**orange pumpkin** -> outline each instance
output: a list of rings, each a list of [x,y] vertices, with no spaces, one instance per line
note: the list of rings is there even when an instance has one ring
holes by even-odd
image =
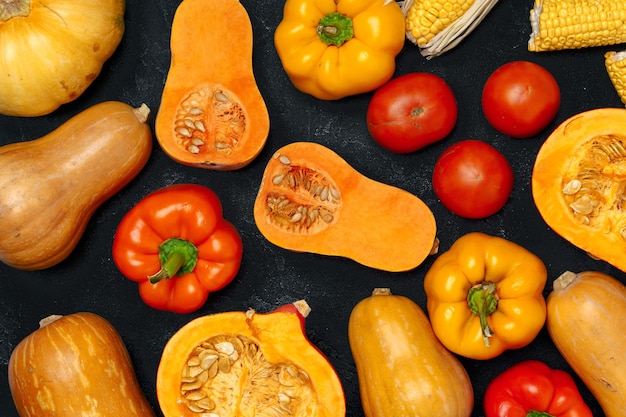
[[[535,204],[547,225],[566,240],[595,257],[603,260],[626,272],[626,217],[623,212],[626,207],[626,172],[623,162],[626,152],[626,109],[610,108],[600,108],[574,115],[562,123],[546,140],[538,152],[532,175],[532,192]]]
[[[367,266],[388,271],[405,271],[417,267],[436,247],[436,223],[433,213],[423,201],[406,191],[368,178],[357,171],[336,153],[322,145],[311,142],[295,142],[276,151],[266,166],[254,207],[254,218],[259,231],[273,244],[288,250],[346,257]]]
[[[139,386],[129,354],[119,334],[107,320],[93,313],[82,312],[64,316],[50,316],[40,322],[41,327],[21,341],[12,352],[8,367],[9,388],[20,417],[72,417],[83,415],[93,417],[128,416],[139,417],[151,417],[155,416]]]
[[[171,34],[171,64],[166,80],[155,124],[156,137],[163,151],[174,160],[184,165],[216,170],[235,170],[249,164],[263,149],[269,133],[269,115],[263,98],[256,83],[252,66],[253,35],[251,22],[243,5],[237,0],[184,0],[179,6],[174,17]]]
[[[310,309],[304,300],[282,307],[270,313],[261,314],[251,310],[216,313],[194,319],[175,333],[167,343],[163,351],[157,374],[157,396],[164,417],[176,417],[203,413],[208,416],[271,415],[281,415],[299,417],[343,417],[345,413],[345,401],[342,386],[334,369],[327,359],[306,337],[304,320]]]

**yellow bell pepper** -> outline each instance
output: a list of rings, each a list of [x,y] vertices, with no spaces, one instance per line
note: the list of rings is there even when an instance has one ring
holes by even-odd
[[[547,278],[547,270],[541,259],[521,246],[502,238],[473,231],[461,237],[449,249],[435,260],[425,276],[424,287],[427,298],[427,309],[434,332],[444,346],[454,353],[473,359],[488,359],[498,356],[506,350],[524,347],[534,339],[545,324],[546,316],[546,304],[543,292]]]
[[[386,83],[393,75],[395,68],[395,59],[402,49],[405,41],[405,19],[400,7],[394,0],[286,0],[283,17],[274,34],[274,41],[276,49],[285,71],[296,88],[317,98],[325,100],[333,100],[374,90]]]

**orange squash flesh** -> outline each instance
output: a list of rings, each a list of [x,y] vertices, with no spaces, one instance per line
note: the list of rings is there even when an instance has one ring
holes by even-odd
[[[174,160],[184,165],[216,170],[235,170],[249,164],[263,149],[269,133],[269,114],[255,79],[252,66],[253,35],[251,22],[243,5],[237,0],[184,0],[179,6],[173,19],[170,43],[171,47],[171,64],[164,87],[155,123],[155,133],[162,150]]]
[[[436,236],[436,223],[433,213],[423,201],[406,191],[368,178],[357,171],[336,153],[322,145],[310,142],[296,142],[283,147],[274,154],[266,166],[254,207],[254,218],[259,231],[273,244],[289,250],[345,257],[369,267],[394,272],[411,270],[421,264],[432,251]]]
[[[120,336],[113,326],[103,318],[93,313],[82,312],[64,316],[51,316],[41,321],[41,327],[19,343],[11,354],[8,369],[9,386],[18,414],[22,417],[73,417],[81,415],[96,417],[127,416],[132,417],[155,417],[154,413],[140,388],[127,350]]]
[[[345,417],[345,400],[342,386],[334,369],[325,357],[306,337],[304,329],[304,317],[307,313],[308,305],[304,300],[265,314],[256,313],[252,310],[217,313],[197,318],[188,323],[172,336],[164,348],[157,373],[157,396],[164,417],[194,416],[196,412],[226,416],[254,415],[259,417],[285,415],[296,417]],[[295,309],[296,304],[303,307],[302,313]]]
[[[623,162],[626,155],[626,109],[610,108],[601,108],[577,114],[563,122],[545,141],[537,155],[532,175],[532,192],[535,204],[547,225],[569,242],[593,256],[603,260],[622,270],[626,271],[626,191],[626,170]]]

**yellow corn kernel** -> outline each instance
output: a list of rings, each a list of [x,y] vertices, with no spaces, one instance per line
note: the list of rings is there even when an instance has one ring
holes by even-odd
[[[407,38],[416,45],[422,47],[438,33],[444,29],[466,12],[475,0],[407,0],[402,4],[407,7],[406,16],[406,22]]]
[[[418,46],[422,55],[429,58],[440,55],[456,46],[463,39],[478,25],[499,0],[403,0],[402,9],[405,16],[406,32],[407,39]]]
[[[625,51],[617,52],[614,51],[606,52],[604,56],[605,60],[605,65],[609,78],[615,89],[623,104],[626,105],[626,49]]]
[[[626,2],[622,0],[535,0],[534,6],[530,13],[530,23],[532,32],[528,44],[528,50],[532,52],[549,51],[611,45],[626,42]]]

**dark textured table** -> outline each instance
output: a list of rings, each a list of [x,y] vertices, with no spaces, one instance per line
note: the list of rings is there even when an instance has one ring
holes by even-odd
[[[564,271],[600,270],[626,281],[624,274],[606,263],[593,260],[553,232],[540,217],[532,201],[530,179],[535,156],[543,141],[556,125],[575,113],[601,107],[623,107],[604,70],[603,53],[620,47],[602,47],[584,50],[537,53],[527,52],[531,0],[501,1],[471,36],[453,50],[429,61],[423,58],[416,47],[407,42],[397,61],[397,75],[422,70],[442,76],[456,92],[460,115],[454,132],[445,140],[413,154],[396,156],[380,148],[369,136],[364,119],[371,93],[332,102],[320,101],[295,90],[283,70],[273,45],[273,33],[282,16],[282,0],[244,1],[254,28],[254,72],[270,113],[271,129],[266,147],[259,157],[244,169],[231,172],[218,172],[182,166],[169,159],[156,143],[149,163],[136,179],[97,210],[78,245],[69,258],[52,269],[25,273],[0,264],[0,416],[17,417],[7,382],[7,365],[12,349],[38,326],[38,321],[47,315],[90,311],[101,315],[114,325],[123,338],[132,357],[141,386],[159,416],[155,390],[155,375],[163,346],[176,330],[197,316],[225,311],[253,308],[262,313],[304,297],[313,308],[306,323],[309,337],[335,365],[345,389],[348,417],[362,417],[356,374],[347,339],[347,323],[351,309],[375,287],[390,287],[394,293],[408,296],[425,308],[422,280],[434,257],[407,273],[391,273],[370,269],[346,259],[288,252],[265,241],[253,222],[252,207],[266,162],[275,150],[288,143],[301,140],[318,142],[332,148],[364,175],[404,189],[422,198],[435,213],[443,252],[459,237],[470,231],[479,231],[507,238],[534,252],[545,261],[550,276],[544,294],[550,292],[553,280]],[[111,260],[111,247],[114,231],[124,214],[144,195],[166,185],[184,182],[201,183],[215,190],[223,202],[225,216],[237,226],[244,242],[244,257],[239,275],[227,288],[210,296],[206,306],[193,314],[181,315],[149,309],[139,298],[136,284],[122,277]],[[29,118],[0,117],[0,145],[42,136],[88,106],[107,100],[120,100],[136,106],[144,102],[153,110],[152,126],[170,61],[169,36],[177,1],[155,0],[149,4],[128,0],[126,18],[127,30],[120,46],[91,87],[75,101],[44,117]],[[436,158],[451,144],[467,138],[483,140],[497,147],[509,160],[516,174],[513,194],[502,211],[484,220],[464,220],[448,212],[434,196],[430,178]],[[487,76],[500,65],[513,60],[530,60],[544,66],[555,76],[562,90],[562,104],[556,119],[541,135],[525,140],[512,139],[494,131],[485,120],[480,107],[480,93]],[[488,381],[509,366],[524,359],[540,359],[552,366],[571,371],[543,330],[529,346],[485,362],[461,359],[471,377],[475,392],[474,416],[482,415],[482,397]],[[582,393],[597,417],[603,415],[593,397],[576,377]]]

